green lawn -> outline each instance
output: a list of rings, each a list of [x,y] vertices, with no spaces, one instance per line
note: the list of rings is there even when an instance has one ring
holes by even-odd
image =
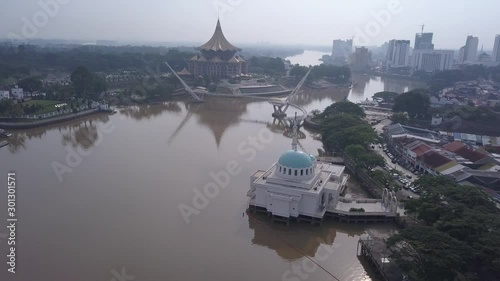
[[[33,104],[39,104],[43,106],[43,108],[35,113],[36,114],[41,114],[57,111],[57,109],[55,106],[56,104],[65,103],[61,101],[47,100],[29,100],[31,101],[27,101],[22,104],[23,106],[27,105],[30,106]],[[65,106],[68,108],[71,106],[69,104]]]

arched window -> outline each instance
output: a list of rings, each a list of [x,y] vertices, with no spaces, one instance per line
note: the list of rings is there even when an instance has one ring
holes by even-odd
[[[289,169],[288,170],[288,175],[291,175],[291,171],[293,170]]]
[[[308,169],[306,169],[306,175],[308,175]]]
[[[287,169],[285,168],[284,167],[284,172],[282,173],[286,174]]]
[[[300,171],[300,175],[303,176],[303,172],[304,172],[302,168]]]
[[[297,176],[298,174],[298,172],[296,168],[294,171],[294,175]]]

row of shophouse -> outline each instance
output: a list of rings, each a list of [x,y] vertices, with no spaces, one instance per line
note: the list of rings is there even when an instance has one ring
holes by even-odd
[[[448,176],[461,184],[466,185],[480,186],[484,188],[500,201],[500,154],[490,153],[485,150],[481,147],[475,148],[463,142],[454,140],[450,142],[450,139],[432,131],[406,126],[399,124],[394,124],[385,128],[385,136],[389,148],[393,154],[398,156],[398,161],[409,169],[416,170],[422,174],[427,174]]]

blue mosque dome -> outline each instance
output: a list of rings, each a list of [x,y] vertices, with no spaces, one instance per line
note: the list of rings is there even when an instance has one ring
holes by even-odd
[[[315,164],[316,158],[301,151],[295,150],[288,150],[288,151],[281,155],[281,156],[278,161],[278,164],[284,167],[286,167],[296,169],[304,169],[312,167]]]

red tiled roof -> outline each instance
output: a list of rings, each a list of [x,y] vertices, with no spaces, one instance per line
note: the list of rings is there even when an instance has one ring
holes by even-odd
[[[487,155],[476,150],[471,149],[468,147],[465,146],[455,151],[455,153],[468,160],[472,162],[476,162],[486,157],[487,157]]]
[[[444,148],[445,149],[451,152],[455,152],[459,149],[465,146],[466,145],[461,142],[455,141],[454,142],[447,144],[443,146]]]
[[[416,155],[416,157],[419,157],[432,149],[431,147],[425,144],[421,144],[419,145],[413,149],[412,150]]]
[[[437,168],[451,161],[450,159],[432,150],[420,156],[420,160],[426,164],[428,166],[432,168]]]

